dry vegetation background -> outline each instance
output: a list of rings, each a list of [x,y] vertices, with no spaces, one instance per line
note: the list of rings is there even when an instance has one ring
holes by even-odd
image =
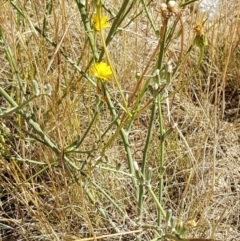
[[[37,122],[43,131],[60,150],[58,154],[41,141],[43,137],[36,134],[31,125],[16,111],[5,117],[1,115],[11,107],[1,93],[0,100],[1,107],[0,138],[0,240],[71,240],[137,230],[144,228],[142,232],[106,238],[102,240],[134,240],[140,237],[144,240],[153,240],[156,236],[156,206],[151,196],[146,194],[142,222],[138,224],[137,211],[137,201],[128,168],[125,149],[121,137],[116,138],[106,150],[104,158],[100,158],[102,149],[116,131],[116,127],[110,124],[113,120],[106,104],[100,109],[92,128],[76,152],[64,152],[69,145],[83,136],[89,126],[97,107],[98,90],[74,67],[78,66],[84,72],[93,56],[76,1],[71,0],[47,1],[38,0],[0,1],[0,26],[1,32],[0,55],[0,85],[19,105],[35,94],[33,80],[36,80],[40,93],[45,93],[51,84],[52,92],[50,96],[40,95],[21,108],[23,112]],[[165,140],[165,171],[161,174],[157,171],[160,141],[158,117],[156,118],[152,136],[149,142],[148,165],[153,169],[152,188],[156,192],[159,178],[163,178],[163,197],[162,204],[165,210],[171,209],[178,222],[185,225],[194,220],[197,225],[188,229],[187,237],[203,239],[211,237],[217,240],[235,241],[240,240],[240,117],[239,111],[240,97],[240,1],[223,1],[217,17],[213,20],[207,20],[204,29],[208,42],[201,67],[188,84],[176,93],[174,92],[192,72],[200,52],[195,48],[168,90],[172,95],[168,98],[171,120],[178,125]],[[108,47],[124,96],[131,95],[138,80],[137,74],[142,73],[158,43],[158,39],[154,33],[144,11],[141,1],[135,3]],[[150,107],[134,120],[128,136],[132,158],[141,166],[141,160],[151,113]],[[202,17],[197,8],[198,1],[180,10],[182,15],[183,25],[178,24],[178,28],[184,28],[184,37],[183,47],[185,51],[195,36],[193,28]],[[181,41],[177,38],[172,40],[165,57],[165,62],[170,58],[175,68],[178,62]],[[148,8],[157,27],[159,29],[163,21],[160,9],[161,0],[148,1]],[[111,24],[123,1],[118,0],[106,0],[103,11],[109,18]],[[115,83],[110,80],[106,83],[114,105],[122,100]],[[168,117],[169,112],[166,98],[162,103],[164,124],[166,129],[171,127]],[[95,9],[93,1],[86,1],[86,8],[90,18]],[[96,45],[99,52],[103,49],[100,39],[96,34]],[[65,162],[64,155],[74,163],[74,167]],[[151,97],[149,93],[141,104],[146,104]],[[46,38],[39,32],[45,26]],[[11,58],[6,53],[6,48],[11,51]],[[154,66],[156,58],[149,65]],[[75,165],[82,170],[74,169]]]

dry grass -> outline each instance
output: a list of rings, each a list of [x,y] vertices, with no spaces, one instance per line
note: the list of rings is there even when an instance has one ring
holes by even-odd
[[[100,109],[93,125],[77,152],[65,153],[66,149],[78,136],[83,137],[95,113],[97,100],[101,97],[97,89],[88,82],[62,53],[65,53],[84,73],[92,56],[92,51],[75,1],[49,1],[52,5],[50,10],[47,2],[18,0],[16,4],[25,16],[20,15],[9,1],[0,4],[0,28],[18,70],[13,71],[13,63],[6,57],[4,46],[0,46],[0,86],[19,104],[34,94],[33,79],[37,81],[41,93],[45,92],[48,83],[52,88],[52,96],[41,95],[22,108],[23,112],[31,116],[60,151],[56,153],[41,141],[31,125],[18,113],[13,113],[5,118],[1,118],[0,133],[0,240],[44,240],[69,240],[119,233],[102,240],[135,240],[138,236],[144,240],[153,240],[156,236],[156,206],[150,195],[144,195],[143,220],[138,223],[136,194],[132,182],[123,141],[120,135],[111,143],[102,157],[102,149],[116,131],[116,126],[111,124],[113,119],[106,103]],[[157,193],[159,178],[163,178],[163,199],[162,204],[165,210],[171,209],[178,222],[185,224],[194,219],[197,223],[196,227],[189,229],[187,237],[196,238],[212,237],[217,240],[236,241],[240,239],[240,158],[239,79],[240,5],[239,1],[222,1],[221,9],[217,20],[206,22],[205,31],[209,43],[201,67],[192,80],[178,92],[169,97],[169,108],[166,99],[162,104],[165,130],[171,127],[167,115],[171,113],[171,121],[178,125],[165,140],[165,170],[162,175],[158,170],[160,139],[158,117],[154,119],[154,126],[148,152],[148,166],[153,169],[152,190]],[[158,41],[140,4],[135,5],[123,22],[119,31],[108,47],[123,94],[131,96],[137,83],[137,73],[142,73],[157,45]],[[134,120],[128,136],[132,158],[141,166],[143,153],[151,112],[150,106]],[[193,29],[200,17],[196,7],[182,10],[184,33],[184,52],[195,35]],[[170,95],[180,86],[193,70],[196,64],[199,52],[196,47],[169,90]],[[176,66],[181,46],[178,38],[173,39],[165,57],[165,63],[169,57]],[[108,81],[107,86],[119,114],[122,110],[117,104],[122,102],[121,96],[113,81]],[[162,22],[158,1],[150,1],[149,9],[156,26],[161,26]],[[118,11],[121,1],[106,1],[105,5],[113,14]],[[46,20],[46,34],[57,46],[51,45],[34,27],[42,28]],[[10,105],[1,94],[0,98],[1,112],[11,109]],[[64,158],[65,154],[81,170],[75,170]],[[143,232],[121,235],[120,233],[137,230],[144,228]],[[144,106],[151,97],[148,93],[139,106]],[[90,14],[94,11],[94,7],[90,0],[87,6]],[[98,36],[96,45],[99,51],[103,48]],[[136,13],[142,13],[126,27]],[[146,75],[153,74],[150,67]],[[156,58],[149,65],[154,66]],[[168,228],[162,225],[163,232]]]

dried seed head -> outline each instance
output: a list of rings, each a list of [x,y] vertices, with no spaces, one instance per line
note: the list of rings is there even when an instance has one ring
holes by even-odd
[[[170,13],[166,4],[164,3],[163,2],[160,6],[160,7],[162,14],[163,18],[169,18],[170,17]]]
[[[194,30],[198,36],[202,36],[204,34],[203,29],[203,28],[202,24],[197,24],[194,28]]]
[[[162,12],[167,11],[167,5],[164,3],[163,2],[160,6],[161,11],[164,11]]]
[[[170,12],[175,13],[175,15],[178,11],[178,7],[175,1],[169,1],[167,5],[168,8]]]

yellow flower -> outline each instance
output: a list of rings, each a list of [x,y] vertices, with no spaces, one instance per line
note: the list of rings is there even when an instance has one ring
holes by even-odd
[[[112,75],[112,71],[111,67],[107,64],[103,62],[99,62],[101,63],[95,63],[92,68],[91,70],[91,74],[96,77],[104,80],[108,80]]]
[[[102,18],[100,19],[99,20],[97,13],[95,13],[93,14],[93,18],[94,26],[95,30],[100,31],[100,25],[102,29],[107,28],[111,25],[107,22],[107,16],[100,17]]]

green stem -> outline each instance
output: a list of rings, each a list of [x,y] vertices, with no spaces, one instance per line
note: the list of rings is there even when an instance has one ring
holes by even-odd
[[[17,65],[14,58],[11,50],[7,43],[6,43],[4,38],[3,35],[1,27],[0,30],[0,45],[3,46],[3,47],[5,51],[6,57],[11,67],[13,77],[14,76],[16,76],[18,83],[20,87],[21,91],[25,98],[26,98],[26,88],[24,86],[22,78],[20,76]],[[33,112],[31,105],[29,104],[32,114]]]
[[[153,199],[156,204],[158,209],[163,217],[166,218],[166,213],[163,208],[161,204],[153,191],[150,184],[148,185],[147,186],[148,190]]]
[[[7,111],[1,114],[0,113],[0,118],[5,118],[10,115],[14,113],[15,111],[15,113],[22,109],[22,108],[28,104],[34,99],[42,95],[42,96],[47,94],[41,94],[39,95],[35,95],[31,97],[25,101],[21,104],[16,107],[14,107]],[[2,89],[0,89],[0,93],[3,94]]]
[[[146,169],[147,159],[148,149],[150,145],[150,141],[152,134],[152,130],[154,125],[154,120],[156,112],[156,100],[152,106],[151,116],[149,126],[146,140],[145,145],[143,152],[143,157],[141,171],[144,180],[146,180],[145,175],[146,177]],[[138,202],[138,216],[140,223],[142,219],[143,203],[143,202],[145,191],[144,183],[142,183],[141,185],[140,183]]]
[[[136,193],[136,195],[138,195],[137,186],[137,182],[135,178],[135,171],[133,163],[132,152],[131,154],[130,144],[128,138],[128,132],[124,130],[123,126],[122,128],[120,128],[120,134],[123,141],[124,147],[126,152],[128,163],[128,165],[129,171],[132,177],[131,180],[132,180],[133,188],[135,189]],[[116,120],[116,124],[117,128],[119,128],[121,124],[121,123],[115,110],[115,108],[111,100],[111,98],[109,93],[107,90],[105,85],[101,85],[103,86],[104,95],[107,99],[107,104],[113,119]],[[104,150],[106,149],[104,146]],[[103,152],[104,154],[104,151]]]
[[[108,193],[101,188],[98,184],[91,180],[93,179],[87,176],[87,180],[94,186],[100,191],[98,192],[100,192],[114,205],[120,214],[121,213],[123,215],[125,215],[125,213],[119,206]]]
[[[99,58],[99,55],[97,50],[96,47],[94,39],[94,33],[91,27],[91,25],[87,15],[88,15],[85,6],[85,1],[81,0],[76,0],[77,6],[78,4],[79,11],[81,15],[82,21],[88,37],[91,48],[94,55],[94,57],[98,62]]]
[[[107,37],[105,41],[106,45],[107,46],[113,38],[117,30],[117,29],[124,19],[126,9],[129,3],[129,0],[125,0],[122,4],[122,5],[116,16],[114,21],[113,24],[112,24]],[[105,51],[103,49],[100,54],[99,59],[100,60],[101,60]],[[130,7],[130,9],[133,5],[133,2]]]
[[[42,139],[47,146],[49,146],[58,156],[60,153],[60,152],[56,145],[50,140],[42,130],[37,122],[36,122],[26,114],[25,114],[21,109],[16,112],[18,113],[32,126],[35,131]],[[0,86],[0,94],[8,101],[11,106],[18,109],[18,104],[3,90]]]
[[[162,66],[164,54],[165,45],[167,29],[167,25],[168,21],[166,20],[165,19],[163,25],[162,30],[162,34],[161,34],[162,36],[160,49],[157,65],[157,69],[159,69],[160,70]]]
[[[44,16],[43,23],[42,32],[45,34],[47,27],[48,23],[47,21],[47,17],[51,14],[53,5],[53,0],[47,0],[46,3],[45,15]]]
[[[159,32],[156,27],[153,21],[149,11],[148,12],[148,8],[147,8],[145,0],[141,0],[141,1],[143,5],[143,7],[146,13],[148,19],[156,35],[159,37]]]
[[[163,123],[163,119],[161,105],[161,97],[159,94],[158,99],[158,109],[159,125],[160,139],[159,164],[159,172],[160,176],[159,183],[159,202],[162,203],[163,191],[163,179],[162,175],[164,166],[164,134]],[[158,217],[157,222],[159,227],[161,224],[161,211],[162,210],[158,209]]]
[[[116,73],[114,68],[109,54],[107,48],[104,37],[103,32],[103,30],[101,24],[100,25],[100,34],[101,40],[103,47],[108,63],[111,67],[113,75],[113,78],[116,85],[123,101],[124,109],[125,112],[129,115],[131,115],[128,109],[127,101],[126,100],[123,93],[120,85],[118,81]],[[98,18],[101,20],[102,16],[101,11],[101,6],[98,6],[97,9]]]
[[[200,54],[198,60],[197,65],[194,69],[191,74],[187,79],[183,81],[182,85],[174,91],[172,92],[171,93],[168,97],[173,96],[180,91],[190,82],[193,77],[198,71],[201,65],[204,55],[204,53],[205,47],[201,47],[203,48],[200,48]],[[180,64],[179,64],[177,68],[174,72],[172,79],[175,79],[179,73],[178,73],[180,69],[186,60],[189,56],[192,49],[194,45],[194,42],[189,48],[182,60]],[[165,99],[164,97],[163,101]]]
[[[88,81],[94,86],[96,87],[97,85],[94,81],[87,76],[86,72],[81,70],[78,65],[78,64],[75,63],[65,52],[60,49],[60,52],[61,54],[70,64],[71,65]],[[35,27],[36,31],[42,35],[44,39],[52,45],[52,46],[57,47],[57,44],[55,43],[49,38],[37,27]]]

